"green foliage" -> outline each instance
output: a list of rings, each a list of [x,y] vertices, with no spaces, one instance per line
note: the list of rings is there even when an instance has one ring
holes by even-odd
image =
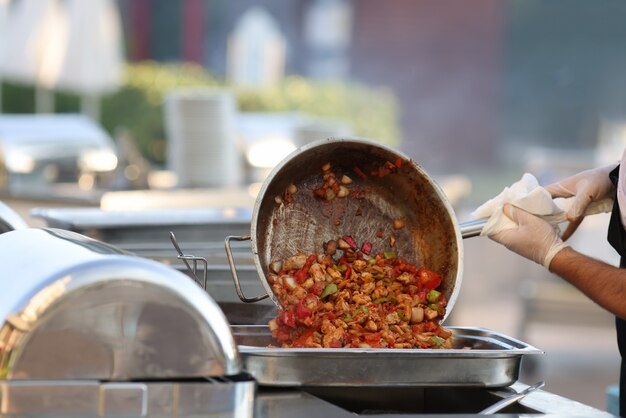
[[[395,98],[389,90],[381,88],[371,88],[353,83],[333,82],[315,82],[296,76],[290,76],[278,85],[260,89],[244,88],[230,85],[214,77],[203,67],[191,64],[164,64],[152,62],[128,64],[123,87],[116,92],[101,98],[101,123],[108,132],[115,133],[115,129],[126,128],[133,135],[143,153],[149,160],[159,163],[164,161],[165,141],[164,119],[162,106],[165,95],[170,91],[179,88],[231,88],[237,97],[240,111],[293,112],[302,112],[310,115],[345,120],[352,128],[354,135],[377,140],[395,146],[399,140]],[[8,113],[28,113],[34,111],[34,93],[32,87],[5,83],[3,87],[3,112]],[[79,112],[79,100],[76,95],[60,92],[55,95],[55,111],[60,112]]]

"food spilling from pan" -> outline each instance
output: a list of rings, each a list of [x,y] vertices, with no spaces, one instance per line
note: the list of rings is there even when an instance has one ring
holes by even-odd
[[[323,254],[300,254],[271,263],[268,282],[283,308],[268,324],[274,338],[284,348],[451,348],[451,332],[439,324],[445,315],[447,300],[440,288],[442,279],[440,275],[423,267],[419,268],[397,255],[394,250],[395,239],[392,234],[388,239],[389,251],[372,254],[372,242],[359,243],[349,234],[323,244]],[[311,191],[321,204],[327,204],[336,199],[351,198],[363,198],[364,191],[352,188],[352,179],[345,174],[337,175],[329,164],[321,165],[322,183]],[[402,159],[387,163],[368,173],[373,177],[383,177],[395,173],[402,165]],[[300,192],[293,184],[275,202],[280,205],[292,203],[294,194]],[[404,229],[404,222],[397,218],[392,225],[393,230]],[[354,167],[353,172],[365,181],[368,177],[360,168]],[[378,239],[383,238],[381,229],[376,235]]]
[[[437,273],[415,266],[396,256],[395,252],[387,252],[371,256],[367,254],[368,243],[364,243],[359,251],[354,240],[350,236],[325,243],[326,253],[317,255],[297,255],[284,261],[272,263],[268,281],[284,309],[278,311],[277,317],[268,323],[274,338],[285,348],[451,348],[451,332],[442,327],[440,323],[445,314],[446,298],[438,288],[443,280]],[[343,254],[336,260],[327,249],[347,246]]]

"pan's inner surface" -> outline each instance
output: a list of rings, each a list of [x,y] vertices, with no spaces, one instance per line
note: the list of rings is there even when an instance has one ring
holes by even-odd
[[[323,254],[323,243],[347,235],[352,236],[359,245],[365,242],[372,243],[372,254],[393,251],[397,256],[438,273],[443,277],[442,290],[449,300],[454,289],[459,265],[458,245],[455,224],[444,196],[419,166],[389,149],[359,140],[328,140],[319,145],[304,149],[284,163],[267,180],[258,202],[252,226],[253,250],[257,251],[260,267],[266,277],[270,262],[284,260],[297,254]],[[339,180],[345,173],[353,182],[347,186],[352,195],[328,201],[315,195],[313,191],[324,183],[322,167],[324,163],[331,163],[331,169]],[[402,164],[393,172],[381,178],[370,174],[388,162],[395,164],[398,157],[403,158]],[[277,204],[275,198],[282,195],[292,183],[298,188],[291,202]],[[394,230],[394,222],[400,218],[406,226]],[[390,244],[390,236],[395,237],[395,245]]]

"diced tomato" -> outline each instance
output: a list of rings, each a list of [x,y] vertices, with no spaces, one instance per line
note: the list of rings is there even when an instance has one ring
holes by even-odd
[[[369,333],[364,335],[364,339],[369,343],[375,341],[379,341],[381,338],[382,333],[381,332],[378,332],[374,333]]]
[[[307,280],[308,276],[308,267],[305,265],[302,269],[298,270],[294,275],[294,277],[299,284],[300,284]]]
[[[298,338],[294,340],[294,347],[300,348],[305,346],[305,344],[308,338],[313,336],[314,330],[315,329],[307,328],[303,330]]]
[[[283,329],[279,329],[277,333],[276,338],[279,342],[284,342],[290,339],[290,332],[287,330]]]
[[[293,311],[285,311],[282,317],[283,323],[288,326],[292,328],[296,328],[296,317]]]
[[[418,271],[420,279],[421,284],[426,288],[430,290],[437,288],[441,284],[442,278],[436,273],[423,268]]]
[[[301,300],[298,304],[296,308],[296,314],[298,318],[298,319],[303,320],[311,315],[311,313],[312,313],[310,309],[304,305],[304,300]]]
[[[317,284],[315,284],[309,289],[310,293],[314,294],[314,295],[318,296],[322,293],[323,289],[322,287]]]

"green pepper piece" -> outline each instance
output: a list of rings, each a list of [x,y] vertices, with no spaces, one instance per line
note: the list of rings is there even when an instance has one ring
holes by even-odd
[[[384,252],[383,254],[386,260],[387,259],[396,258],[396,256],[395,252],[391,251],[387,252]]]
[[[376,259],[374,258],[370,258],[368,261],[369,264],[372,265],[376,264]]]
[[[441,294],[442,293],[438,291],[433,289],[432,291],[431,289],[427,295],[427,300],[432,303],[435,303],[439,301]]]
[[[324,299],[326,297],[337,292],[338,290],[337,285],[334,283],[329,283],[324,289],[320,295],[320,299]]]
[[[398,316],[400,320],[404,321],[406,319],[405,316],[405,315],[403,310],[399,310],[397,311],[396,311]]]
[[[428,305],[429,308],[433,310],[438,312],[439,308],[438,304],[432,303]]]
[[[360,307],[355,310],[355,314],[362,312],[366,314],[370,312],[369,311],[366,305],[361,305]]]
[[[352,315],[349,313],[345,313],[344,317],[343,315],[343,320],[345,321],[349,321],[353,319]]]
[[[335,266],[335,269],[338,271],[343,273],[344,272],[347,270],[347,266],[344,264],[340,264],[342,265]]]
[[[389,301],[387,297],[380,297],[373,300],[373,303],[378,304]]]
[[[430,339],[430,341],[434,343],[437,346],[441,346],[445,341],[446,340],[438,336],[432,336]]]

